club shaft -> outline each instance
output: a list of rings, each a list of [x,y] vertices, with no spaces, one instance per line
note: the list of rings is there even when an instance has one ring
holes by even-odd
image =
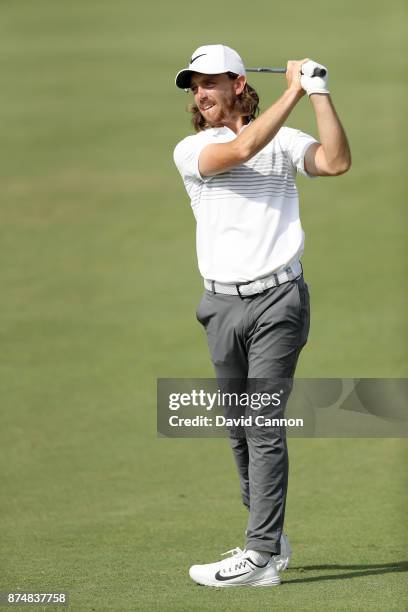
[[[253,67],[251,68],[246,68],[246,72],[267,73],[284,73],[288,72],[286,68],[276,67]],[[321,68],[315,67],[312,77],[324,77],[326,74],[326,68]]]
[[[286,73],[286,68],[274,67],[257,67],[255,68],[246,68],[247,73],[248,72],[255,72],[280,73]]]

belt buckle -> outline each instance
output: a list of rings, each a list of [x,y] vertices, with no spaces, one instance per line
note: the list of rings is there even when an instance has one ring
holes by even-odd
[[[256,289],[256,293],[262,293],[262,292],[266,291],[267,287],[266,286],[266,281],[258,280],[254,282],[254,288]]]

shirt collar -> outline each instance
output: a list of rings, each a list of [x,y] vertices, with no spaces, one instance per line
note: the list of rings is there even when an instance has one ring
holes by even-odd
[[[235,136],[235,134],[231,129],[226,126],[221,127],[217,128],[212,128],[212,135],[215,137],[223,133],[227,133],[230,132],[234,134]],[[252,119],[246,124],[244,124],[240,130],[237,135],[243,132],[253,121]]]

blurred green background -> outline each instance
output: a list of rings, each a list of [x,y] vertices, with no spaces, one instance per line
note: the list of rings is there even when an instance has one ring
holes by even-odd
[[[342,178],[298,181],[306,240],[304,267],[312,298],[312,330],[296,374],[301,377],[407,377],[406,204],[406,5],[403,0],[330,3],[319,1],[280,3],[208,2],[194,5],[185,1],[138,3],[130,0],[0,1],[1,238],[1,504],[0,589],[69,590],[72,610],[245,610],[269,604],[288,610],[403,610],[406,549],[406,442],[401,440],[290,440],[291,476],[286,527],[296,550],[292,566],[279,590],[202,590],[188,580],[188,565],[215,560],[222,551],[242,544],[246,512],[241,508],[234,466],[226,440],[162,440],[155,434],[155,386],[157,377],[211,377],[212,373],[205,338],[194,314],[202,289],[195,258],[194,218],[171,154],[176,143],[191,131],[187,112],[188,95],[174,87],[174,77],[198,45],[221,42],[238,49],[247,65],[285,65],[287,60],[308,56],[328,65],[334,102],[350,138],[354,168]],[[284,76],[254,75],[251,79],[264,109],[284,91]],[[312,109],[305,98],[287,123],[316,136]]]

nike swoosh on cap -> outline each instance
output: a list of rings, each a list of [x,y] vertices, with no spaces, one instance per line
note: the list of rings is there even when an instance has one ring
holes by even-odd
[[[215,579],[221,581],[231,580],[250,573],[252,572],[246,572],[239,574],[238,574],[231,576],[222,576],[220,573],[220,571],[216,571],[218,572],[215,575]]]
[[[208,55],[205,53],[203,54],[197,55],[196,57],[192,58],[191,57],[190,64],[190,65],[199,58],[205,55]]]

